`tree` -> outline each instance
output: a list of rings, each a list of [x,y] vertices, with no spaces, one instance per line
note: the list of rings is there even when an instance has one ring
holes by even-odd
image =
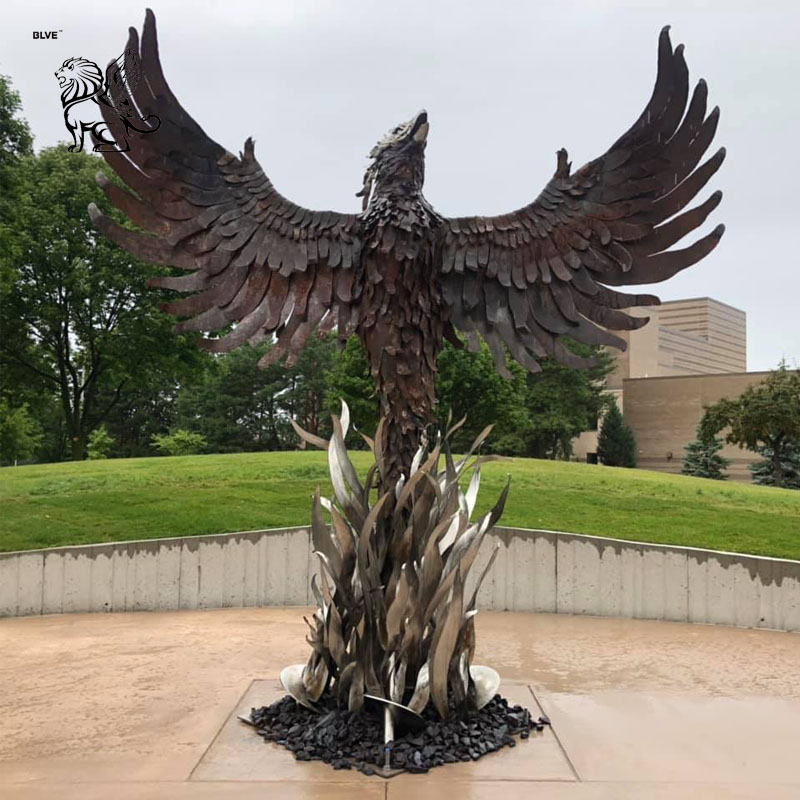
[[[97,460],[106,459],[111,451],[114,447],[115,443],[113,438],[109,433],[105,425],[103,425],[92,432],[89,437],[87,446],[88,456],[89,460]]]
[[[255,347],[247,345],[226,355],[215,358],[199,376],[181,388],[177,400],[176,426],[202,434],[211,452],[231,452],[285,449],[290,446],[288,439],[291,430],[286,412],[282,407],[282,398],[291,386],[290,372],[281,364],[274,364],[261,371],[256,364],[272,348],[269,342]]]
[[[784,486],[784,464],[787,460],[787,448],[794,442],[800,440],[800,372],[788,369],[783,361],[776,370],[771,371],[764,381],[750,386],[735,400],[725,398],[706,408],[700,424],[703,437],[710,437],[727,428],[726,441],[757,452],[761,448],[770,451],[774,485],[780,487]]]
[[[8,231],[14,256],[14,277],[4,289],[0,306],[3,322],[3,334],[0,349],[4,369],[11,364],[29,379],[47,386],[58,398],[71,458],[83,459],[89,434],[98,427],[127,395],[169,383],[202,357],[188,336],[174,336],[170,319],[158,310],[159,293],[144,288],[147,278],[161,270],[136,261],[93,230],[86,209],[90,201],[109,209],[108,202],[93,180],[102,163],[96,156],[53,148],[23,159],[19,165],[19,190]]]
[[[156,386],[154,381],[147,381],[143,385],[131,386],[118,403],[110,412],[103,423],[114,441],[114,446],[109,455],[119,458],[144,457],[153,455],[152,435],[166,432],[175,426],[177,413],[176,409],[181,383],[196,380],[195,370],[188,370],[181,376],[164,376],[169,380],[163,386]],[[206,359],[210,364],[213,359]]]
[[[598,439],[597,453],[601,462],[606,465],[632,468],[636,466],[636,444],[633,432],[625,423],[616,402],[611,402],[602,422]]]
[[[21,102],[8,77],[0,75],[0,295],[5,294],[14,283],[16,276],[15,257],[18,253],[12,234],[13,211],[19,190],[19,166],[21,159],[31,155],[33,139],[28,123],[21,115]],[[30,424],[32,430],[37,430],[42,433],[38,419],[47,419],[48,415],[39,413],[47,394],[46,389],[41,383],[19,390],[24,383],[24,376],[11,364],[3,364],[0,373],[2,380],[0,395],[5,401],[2,412],[6,427],[6,435],[14,439],[24,429]],[[18,458],[30,458],[46,437],[42,435],[37,438],[23,437],[27,443],[20,452],[24,453],[9,458],[13,461]],[[9,335],[8,326],[0,320],[0,335],[4,338]]]
[[[582,370],[572,368],[550,359],[542,360],[540,373],[528,376],[529,391],[527,405],[530,422],[525,455],[537,458],[569,459],[572,454],[572,440],[583,431],[591,429],[608,404],[610,396],[604,392],[605,378],[613,368],[613,358],[605,349],[592,347],[567,339],[565,344],[579,357],[595,359],[595,365]]]
[[[15,464],[19,460],[30,458],[38,447],[41,439],[41,434],[35,420],[31,417],[25,404],[13,409],[7,399],[1,399],[0,404],[0,458],[2,462]]]
[[[329,416],[326,410],[326,395],[328,387],[328,373],[337,356],[336,342],[333,334],[325,337],[312,336],[306,344],[293,365],[288,368],[289,386],[280,399],[281,406],[304,429],[319,436],[328,437],[332,431]],[[293,443],[298,442],[296,435],[292,434]],[[337,403],[336,414],[341,411]]]
[[[351,336],[340,352],[332,351],[332,362],[326,373],[325,407],[328,414],[341,412],[341,400],[348,404],[353,425],[357,430],[373,435],[377,426],[380,413],[379,404],[365,351],[358,336]],[[355,449],[367,447],[357,432],[352,430],[348,432],[347,445]]]
[[[33,138],[26,120],[21,117],[21,103],[19,95],[12,87],[9,77],[0,75],[0,241],[3,245],[2,253],[6,253],[7,242],[3,234],[3,227],[7,222],[7,217],[16,193],[16,168],[21,158],[32,155]],[[0,254],[0,260],[4,255]]]
[[[204,437],[200,434],[182,429],[179,429],[169,434],[157,435],[153,436],[153,442],[156,448],[164,455],[177,456],[193,455],[203,452],[207,447],[207,443]]]
[[[783,476],[783,488],[790,489],[800,489],[800,441],[787,441],[783,450],[784,455],[781,464],[781,468]],[[773,455],[772,449],[763,446],[758,451],[764,458],[748,467],[752,474],[754,482],[761,485],[774,486],[775,482]]]
[[[682,474],[698,477],[720,480],[726,480],[728,476],[724,472],[732,462],[719,454],[724,445],[722,438],[716,437],[704,438],[698,424],[697,436],[695,440],[684,447],[685,453],[681,470]]]
[[[511,455],[522,454],[525,446],[525,436],[530,424],[527,407],[528,393],[525,370],[515,362],[508,365],[511,379],[505,379],[497,373],[487,344],[483,341],[478,352],[457,348],[446,341],[438,359],[438,373],[436,378],[437,416],[443,426],[450,412],[454,423],[466,415],[466,423],[452,436],[451,445],[456,451],[467,449],[483,428],[490,424],[494,425],[492,436],[486,443],[487,449]]]
[[[12,160],[32,153],[33,138],[27,122],[20,116],[21,108],[21,101],[19,95],[12,87],[10,78],[0,74],[0,165],[4,166]]]

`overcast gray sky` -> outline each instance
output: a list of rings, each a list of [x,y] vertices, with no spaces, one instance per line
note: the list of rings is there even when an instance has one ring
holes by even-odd
[[[673,44],[684,43],[692,82],[703,76],[709,83],[710,106],[717,103],[723,111],[714,146],[726,145],[729,158],[702,197],[721,187],[726,196],[705,229],[725,221],[727,233],[713,255],[653,291],[665,300],[707,295],[747,311],[749,370],[770,369],[784,356],[795,367],[800,361],[800,259],[798,252],[800,165],[800,49],[797,42],[800,4],[792,1],[568,0],[540,2],[400,0],[224,0],[150,0],[157,17],[162,60],[167,78],[180,101],[213,138],[236,152],[249,134],[256,138],[256,155],[280,191],[305,207],[359,211],[357,198],[369,148],[389,128],[425,107],[430,120],[425,196],[445,215],[506,213],[534,199],[552,174],[558,147],[567,147],[575,168],[602,153],[636,119],[647,100],[655,77],[657,33],[664,24],[671,24]],[[142,27],[145,3],[127,0],[93,3],[5,0],[0,30],[0,72],[11,75],[40,148],[67,139],[54,72],[67,57],[81,56],[103,64],[123,52],[128,26]],[[60,30],[57,41],[33,40],[37,30]]]

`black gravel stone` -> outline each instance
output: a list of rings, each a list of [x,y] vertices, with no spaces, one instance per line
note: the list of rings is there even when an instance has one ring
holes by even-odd
[[[515,747],[514,735],[527,740],[532,731],[541,731],[550,721],[545,717],[532,719],[529,711],[519,706],[509,706],[508,702],[498,694],[481,710],[463,719],[454,716],[442,721],[431,706],[423,714],[426,724],[424,731],[406,732],[398,731],[396,740],[384,746],[382,716],[368,711],[353,713],[336,709],[332,699],[324,697],[317,703],[324,713],[317,714],[301,706],[288,695],[275,703],[252,711],[251,718],[257,734],[265,740],[280,744],[292,752],[298,761],[321,760],[336,769],[357,769],[367,775],[375,775],[375,766],[383,767],[385,763],[385,749],[389,751],[391,767],[421,773],[443,764],[475,760],[504,746]]]

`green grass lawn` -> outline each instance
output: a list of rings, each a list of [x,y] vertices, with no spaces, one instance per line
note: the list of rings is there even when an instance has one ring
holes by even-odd
[[[86,543],[203,534],[306,524],[309,518],[310,496],[318,482],[329,493],[325,454],[317,451],[243,454],[99,461],[6,468],[0,471],[0,551]],[[666,543],[800,559],[800,492],[573,463],[520,459],[485,465],[478,511],[488,508],[499,493],[509,472],[512,476],[512,487],[502,525],[551,529],[653,542]],[[355,453],[355,464],[363,473],[371,462],[368,452]]]

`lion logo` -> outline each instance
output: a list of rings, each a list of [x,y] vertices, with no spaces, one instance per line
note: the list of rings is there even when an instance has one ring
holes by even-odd
[[[108,65],[105,82],[101,70],[95,62],[82,58],[70,58],[54,73],[62,90],[61,97],[65,124],[73,139],[73,143],[68,148],[70,152],[79,152],[83,150],[85,134],[89,132],[94,142],[93,151],[98,152],[127,152],[130,148],[128,136],[132,130],[143,135],[159,129],[160,119],[154,114],[143,116],[127,99],[128,93],[132,96],[140,75],[138,57],[132,50],[126,50],[124,54]],[[101,104],[111,110],[112,122],[108,122],[108,111],[104,116]],[[118,88],[127,86],[127,92],[119,92]]]

